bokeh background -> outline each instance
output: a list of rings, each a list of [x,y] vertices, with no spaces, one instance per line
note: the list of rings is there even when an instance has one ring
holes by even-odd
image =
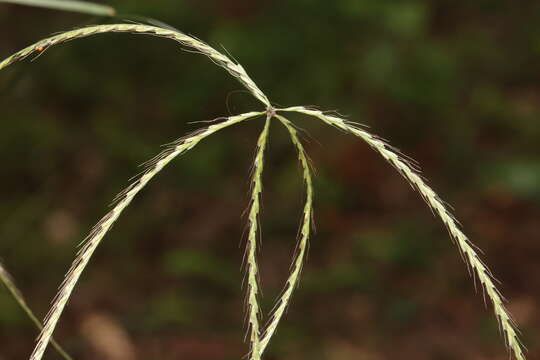
[[[540,146],[540,4],[536,1],[306,0],[284,1],[143,1],[110,1],[123,14],[140,14],[160,20],[225,49],[238,59],[273,101],[284,106],[303,104],[335,109],[364,124],[419,161],[434,188],[450,203],[473,241],[482,248],[519,325],[531,359],[540,359]],[[161,150],[159,146],[203,125],[189,123],[261,108],[232,77],[203,57],[181,51],[175,42],[144,36],[108,33],[52,48],[35,61],[16,64],[0,74],[1,132],[0,256],[38,315],[43,316],[80,242],[141,163]],[[316,166],[316,234],[313,238],[301,285],[268,351],[266,359],[508,359],[490,307],[485,307],[444,227],[398,174],[360,141],[308,119],[294,116],[290,119],[306,130],[307,149]],[[130,207],[100,247],[80,283],[55,335],[77,359],[130,360],[141,359],[240,359],[246,352],[241,264],[250,165],[261,120],[233,127],[206,141],[162,172]],[[263,244],[260,254],[265,314],[281,290],[295,245],[304,194],[294,151],[282,127],[274,123],[264,179]],[[58,30],[113,20],[0,4],[0,52],[3,57]],[[0,360],[26,359],[38,333],[6,291],[0,288]],[[60,359],[50,348],[45,359]]]

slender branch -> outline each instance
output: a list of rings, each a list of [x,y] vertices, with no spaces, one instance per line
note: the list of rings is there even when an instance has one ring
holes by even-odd
[[[259,285],[258,272],[258,268],[256,256],[257,246],[257,238],[259,230],[259,223],[258,218],[260,210],[260,200],[262,193],[262,176],[264,165],[264,155],[268,140],[271,117],[267,115],[266,121],[263,129],[258,139],[256,153],[253,166],[253,172],[251,182],[251,193],[250,206],[248,220],[248,237],[246,251],[247,257],[246,261],[247,265],[248,287],[247,297],[250,338],[251,347],[250,360],[260,360],[262,353],[260,350],[260,326],[259,322],[260,314],[260,309],[258,301]]]
[[[300,275],[304,262],[311,230],[312,229],[313,209],[313,184],[309,161],[303,146],[297,134],[296,128],[285,117],[276,114],[275,116],[286,128],[290,134],[291,140],[298,153],[298,158],[302,168],[303,178],[306,188],[306,196],[299,236],[300,238],[296,255],[291,266],[291,271],[286,283],[284,291],[278,300],[275,309],[271,315],[263,337],[261,341],[261,356],[275,332],[280,321],[291,301],[293,291],[298,285]]]
[[[506,308],[502,297],[494,283],[492,273],[480,258],[472,243],[462,231],[456,220],[433,189],[426,184],[413,165],[400,156],[398,152],[383,140],[359,127],[359,125],[338,117],[326,114],[320,111],[296,106],[276,111],[293,111],[317,118],[328,124],[341,130],[361,138],[373,149],[377,152],[389,163],[420,193],[424,200],[433,211],[442,221],[447,228],[451,238],[455,241],[467,265],[470,266],[493,304],[494,313],[500,324],[507,347],[511,349],[517,360],[525,360],[521,343],[518,336],[515,324]]]
[[[0,279],[22,309],[39,330],[44,329],[41,323],[32,311],[26,302],[21,292],[17,287],[12,277],[6,269],[4,265],[0,261]],[[73,360],[73,358],[51,337],[51,343],[53,346],[62,357],[67,360]]]
[[[156,175],[172,160],[179,155],[184,153],[196,146],[200,141],[220,130],[248,119],[264,114],[264,112],[251,112],[227,118],[224,122],[210,125],[174,142],[160,154],[146,163],[146,169],[141,176],[116,197],[114,208],[98,222],[85,240],[65,278],[46,318],[44,326],[30,359],[31,360],[41,360],[50,338],[75,286],[93,254],[100,242],[135,196],[139,193],[152,178]]]
[[[184,46],[209,57],[213,62],[222,67],[245,86],[254,96],[266,106],[269,107],[270,103],[267,97],[257,86],[249,76],[241,65],[233,61],[228,57],[221,53],[202,41],[178,31],[172,29],[140,24],[113,24],[109,25],[103,25],[91,26],[60,33],[37,42],[19,51],[0,62],[0,70],[16,62],[25,58],[34,53],[41,53],[51,46],[77,39],[97,34],[115,32],[152,35],[158,37],[171,39],[179,43]]]

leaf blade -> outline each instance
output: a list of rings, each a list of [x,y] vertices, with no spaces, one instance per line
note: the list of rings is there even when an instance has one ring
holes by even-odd
[[[0,3],[7,3],[19,5],[45,8],[55,10],[74,12],[100,16],[114,16],[116,12],[115,8],[107,5],[83,1],[69,0],[0,0]]]

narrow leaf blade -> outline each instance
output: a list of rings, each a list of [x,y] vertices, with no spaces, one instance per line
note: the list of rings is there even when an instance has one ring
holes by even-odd
[[[68,11],[81,13],[100,16],[113,16],[116,14],[116,10],[110,6],[85,1],[67,0],[0,0],[0,3],[7,3],[45,8],[64,11]]]

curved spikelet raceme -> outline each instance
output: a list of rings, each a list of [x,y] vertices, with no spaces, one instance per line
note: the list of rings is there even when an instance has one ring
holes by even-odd
[[[173,143],[159,155],[149,162],[146,169],[138,179],[134,181],[131,185],[117,196],[115,205],[112,210],[99,221],[85,240],[65,278],[46,318],[45,323],[30,360],[41,360],[50,338],[74,288],[95,250],[105,235],[110,229],[123,211],[152,178],[160,172],[167,164],[177,156],[190,150],[202,140],[220,130],[248,119],[264,114],[264,112],[252,112],[226,118],[228,119],[220,123],[213,124],[204,129],[199,130]]]
[[[524,360],[525,358],[515,325],[504,305],[503,298],[494,283],[492,274],[485,264],[481,261],[474,246],[460,228],[456,220],[433,189],[427,185],[412,164],[401,156],[396,150],[384,141],[361,128],[356,124],[332,115],[327,115],[322,111],[310,109],[302,106],[298,106],[277,110],[278,111],[291,111],[315,117],[332,126],[361,138],[373,149],[377,152],[401,174],[421,195],[427,204],[442,221],[447,228],[450,235],[457,245],[467,265],[471,267],[474,273],[479,280],[492,303],[495,315],[501,327],[506,344],[517,360]]]
[[[43,327],[41,323],[27,304],[25,299],[21,292],[16,285],[12,277],[6,269],[4,265],[0,261],[0,279],[21,308],[38,329],[38,330],[42,330]],[[54,338],[51,338],[51,343],[60,355],[66,360],[73,360],[71,356],[56,342]]]
[[[275,310],[271,314],[260,345],[261,355],[265,350],[275,332],[284,313],[291,301],[293,291],[298,285],[302,268],[305,260],[309,239],[312,227],[313,211],[313,184],[309,161],[303,146],[297,134],[297,130],[289,120],[282,116],[276,114],[275,117],[284,125],[288,132],[292,142],[296,149],[298,154],[298,158],[302,168],[303,178],[306,188],[306,196],[299,236],[299,241],[296,255],[291,265],[291,270],[284,289],[275,306]]]
[[[152,35],[158,37],[171,39],[179,43],[185,47],[207,56],[215,63],[223,68],[242,83],[252,94],[256,98],[269,108],[270,103],[266,95],[262,92],[248,75],[243,67],[207,44],[195,38],[173,29],[141,24],[112,24],[110,25],[101,25],[91,26],[60,33],[37,42],[19,51],[0,62],[0,70],[33,54],[41,54],[50,47],[65,42],[98,34],[115,32]]]
[[[256,152],[253,165],[253,172],[251,182],[251,192],[250,205],[248,215],[248,236],[246,249],[247,283],[248,289],[247,294],[248,316],[251,348],[250,351],[250,359],[255,360],[260,360],[262,354],[260,350],[260,326],[259,322],[260,314],[260,307],[258,301],[259,288],[258,269],[256,256],[257,246],[257,238],[259,230],[259,223],[258,218],[260,210],[260,201],[262,193],[262,176],[264,165],[264,155],[268,141],[271,118],[267,116],[264,127],[258,139]]]

